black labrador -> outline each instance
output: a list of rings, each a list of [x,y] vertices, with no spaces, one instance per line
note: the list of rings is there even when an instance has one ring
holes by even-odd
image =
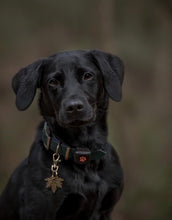
[[[14,77],[12,83],[13,90],[16,94],[16,105],[19,110],[24,110],[28,108],[33,101],[37,88],[40,88],[39,107],[44,120],[39,126],[36,137],[32,145],[29,156],[20,164],[13,174],[9,181],[0,198],[0,219],[3,220],[71,220],[102,220],[109,219],[114,206],[120,198],[123,187],[123,174],[117,154],[114,149],[107,141],[107,130],[106,119],[109,97],[116,101],[121,101],[121,88],[123,80],[124,70],[122,61],[117,57],[108,53],[96,50],[76,50],[57,53],[47,58],[42,58],[20,70]]]

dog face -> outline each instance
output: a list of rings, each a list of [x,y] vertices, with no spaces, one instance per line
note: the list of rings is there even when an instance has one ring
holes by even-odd
[[[96,103],[99,97],[103,90],[103,86],[102,77],[100,71],[96,67],[84,54],[71,52],[66,53],[57,54],[54,58],[51,63],[48,67],[48,70],[44,73],[41,87],[42,93],[42,100],[46,109],[48,110],[50,105],[53,108],[49,111],[51,116],[55,113],[56,120],[59,124],[64,127],[68,126],[72,127],[84,125],[89,123],[95,120],[96,116]]]
[[[58,124],[64,127],[76,127],[92,123],[96,120],[97,112],[98,108],[103,107],[105,98],[109,95],[113,100],[120,101],[121,97],[121,87],[123,79],[123,65],[121,60],[117,57],[110,54],[95,50],[85,51],[77,51],[61,52],[47,58],[43,58],[20,70],[13,79],[12,85],[16,95],[16,104],[19,110],[24,110],[31,104],[36,92],[37,87],[41,89],[40,107],[43,115],[56,117],[55,118]]]

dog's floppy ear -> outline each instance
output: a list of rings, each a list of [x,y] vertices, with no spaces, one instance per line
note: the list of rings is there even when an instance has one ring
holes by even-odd
[[[46,62],[47,64],[48,58],[41,58],[33,63],[21,69],[13,78],[12,83],[12,87],[14,91],[16,94],[16,105],[19,110],[24,110],[28,108],[32,102],[36,93],[36,90],[38,86],[39,88],[39,83],[42,70],[43,72],[43,67]]]
[[[97,50],[92,50],[91,53],[93,56],[94,61],[101,72],[102,72],[104,81],[104,85],[105,89],[110,97],[111,98],[116,101],[120,101],[122,96],[122,85],[124,73],[124,66],[122,61],[116,56]]]

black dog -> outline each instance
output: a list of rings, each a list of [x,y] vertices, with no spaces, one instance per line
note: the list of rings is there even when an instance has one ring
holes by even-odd
[[[25,159],[14,172],[0,198],[0,220],[64,220],[68,219],[73,220],[99,220],[110,219],[110,215],[114,206],[119,199],[123,188],[123,174],[117,154],[111,145],[107,141],[107,135],[106,116],[108,105],[108,97],[119,102],[121,98],[121,87],[123,79],[124,70],[122,61],[117,57],[110,54],[95,50],[76,50],[78,51],[61,52],[47,58],[43,58],[20,70],[13,79],[12,84],[13,89],[16,94],[16,105],[19,110],[26,110],[32,102],[38,87],[41,91],[39,101],[40,110],[44,120],[40,125],[28,158]]]

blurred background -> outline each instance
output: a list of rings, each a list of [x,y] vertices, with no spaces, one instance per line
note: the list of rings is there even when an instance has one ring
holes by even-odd
[[[15,106],[15,96],[11,88],[11,79],[19,69],[41,57],[45,57],[62,50],[81,49],[100,49],[118,55],[125,62],[125,78],[123,86],[123,99],[121,103],[110,102],[108,121],[109,125],[109,141],[115,145],[120,156],[125,175],[125,189],[121,199],[114,210],[112,219],[121,220],[172,220],[172,120],[172,1],[168,0],[77,0],[70,1],[66,0],[31,0],[27,1],[17,0],[1,0],[0,6],[0,113],[0,193],[7,182],[10,175],[23,158],[27,156],[36,131],[36,127],[41,119],[37,105],[37,99],[26,112],[19,112]]]

